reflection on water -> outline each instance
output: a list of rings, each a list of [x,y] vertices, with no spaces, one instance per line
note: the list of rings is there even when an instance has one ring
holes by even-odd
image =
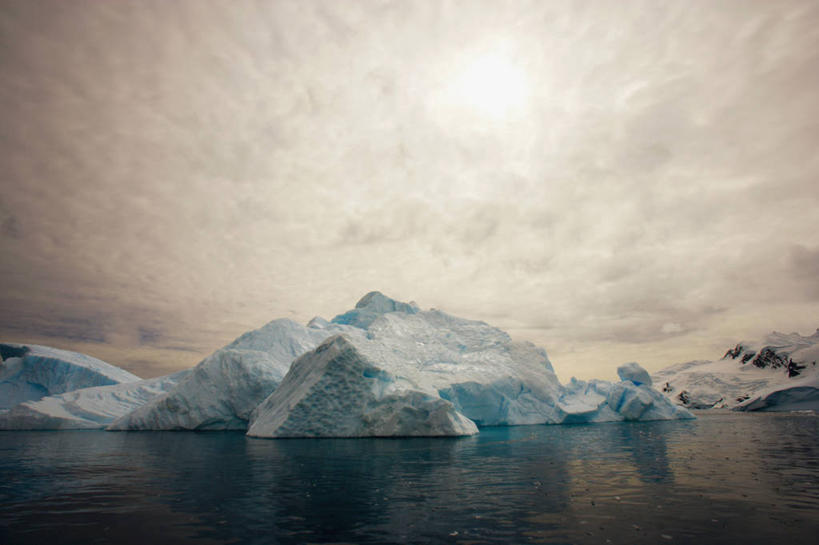
[[[440,542],[463,543],[688,543],[763,543],[786,537],[791,543],[814,543],[819,531],[819,418],[808,415],[705,414],[698,421],[483,429],[479,436],[457,439],[261,440],[234,433],[0,432],[0,543],[167,543]]]

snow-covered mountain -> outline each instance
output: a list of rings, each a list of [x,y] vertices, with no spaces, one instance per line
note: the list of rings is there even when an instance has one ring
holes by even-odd
[[[663,392],[677,404],[693,409],[728,408],[739,410],[791,410],[797,408],[810,408],[819,409],[819,367],[819,330],[811,336],[803,336],[797,333],[786,334],[774,332],[757,342],[743,341],[727,351],[722,359],[714,361],[694,361],[673,365],[653,374],[654,381]]]
[[[141,379],[133,374],[95,358],[82,354],[43,346],[1,343],[0,348],[0,410],[10,408],[22,402],[38,400],[44,397],[84,388],[134,382]]]

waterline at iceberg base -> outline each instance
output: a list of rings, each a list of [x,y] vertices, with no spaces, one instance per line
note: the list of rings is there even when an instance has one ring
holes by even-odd
[[[512,340],[504,331],[481,322],[455,317],[438,310],[421,310],[416,304],[398,302],[376,291],[366,294],[353,309],[328,321],[317,317],[305,326],[283,318],[243,335],[178,378],[170,388],[136,406],[107,411],[97,427],[114,430],[245,430],[253,437],[337,437],[458,436],[475,434],[483,426],[501,426],[653,420],[692,419],[692,414],[655,390],[647,373],[636,363],[619,367],[620,382],[571,380],[566,386],[560,383],[544,350],[531,343]],[[21,429],[18,415],[25,412],[29,429],[49,429],[49,410],[64,410],[66,403],[46,397],[0,414],[0,429]],[[70,417],[60,420],[62,429],[71,428]],[[115,386],[109,390],[112,401],[117,391]],[[43,413],[39,421],[30,413]]]

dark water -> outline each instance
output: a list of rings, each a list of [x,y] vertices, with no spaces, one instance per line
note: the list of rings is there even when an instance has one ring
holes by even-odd
[[[0,543],[315,543],[691,543],[819,543],[819,418],[813,415],[729,414],[702,415],[698,421],[484,429],[478,437],[458,439],[260,440],[233,433],[0,432]]]

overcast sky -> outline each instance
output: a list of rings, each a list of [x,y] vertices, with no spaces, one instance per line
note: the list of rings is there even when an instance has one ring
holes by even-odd
[[[189,366],[243,332],[282,316],[299,321],[342,313],[370,290],[495,325],[546,348],[561,378],[613,378],[615,365],[636,359],[652,371],[679,361],[719,358],[734,342],[776,329],[811,334],[819,325],[819,2],[807,1],[392,2],[0,1],[0,251],[0,339],[82,350],[146,377]]]

